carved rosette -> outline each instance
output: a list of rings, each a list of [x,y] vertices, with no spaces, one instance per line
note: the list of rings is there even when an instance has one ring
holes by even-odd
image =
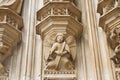
[[[8,6],[6,0],[5,2],[4,0],[0,2],[0,74],[0,79],[4,79],[2,78],[1,77],[2,76],[5,78],[3,75],[7,74],[6,73],[6,68],[2,65],[3,63],[7,58],[7,57],[12,55],[12,54],[11,52],[14,47],[15,46],[21,41],[22,37],[21,28],[22,30],[23,24],[23,20],[21,16],[17,14],[20,12],[16,13],[18,12],[15,10],[11,7],[11,8],[7,8]],[[15,5],[15,4],[18,0],[15,2],[15,1],[16,0],[12,0],[13,1],[14,1],[12,5],[12,2],[11,5],[11,6],[14,5]],[[11,0],[9,0],[8,0],[8,2],[11,1]],[[20,5],[19,8],[20,10]]]
[[[119,79],[120,75],[119,76],[120,68],[120,11],[119,0],[110,0],[106,2],[106,0],[101,0],[98,5],[98,11],[101,15],[99,23],[100,27],[102,27],[104,31],[105,31],[107,35],[108,41],[111,47],[115,53],[115,54],[112,58],[111,56],[111,60],[114,62],[115,66],[115,70],[116,68],[115,72],[117,80],[119,80],[120,78]],[[116,2],[117,4],[117,5],[115,4]]]
[[[81,13],[72,2],[72,0],[48,0],[48,3],[43,6],[37,13],[37,18],[40,22],[36,27],[37,34],[41,35],[43,42],[43,51],[42,56],[43,54],[42,63],[42,80],[54,80],[52,79],[58,80],[62,80],[60,79],[67,80],[76,80],[77,78],[77,72],[76,74],[77,68],[75,67],[74,69],[70,70],[51,70],[46,68],[47,60],[49,56],[50,50],[51,52],[51,47],[54,45],[56,37],[57,34],[60,33],[64,34],[65,40],[69,47],[71,52],[70,53],[73,59],[74,67],[77,63],[76,64],[77,47],[77,39],[81,36],[82,30],[82,25],[80,21],[81,17]]]

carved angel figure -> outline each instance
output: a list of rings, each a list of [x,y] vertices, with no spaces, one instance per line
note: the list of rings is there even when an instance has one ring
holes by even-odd
[[[110,39],[117,42],[118,43],[120,43],[120,28],[118,27],[114,29],[113,29],[112,33],[111,31]]]
[[[51,48],[49,56],[47,60],[47,65],[46,69],[55,70],[72,70],[74,68],[73,63],[73,59],[71,54],[70,53],[70,49],[68,45],[65,41],[65,38],[63,34],[62,33],[58,33],[56,36],[56,42],[54,43],[53,44],[52,48]]]

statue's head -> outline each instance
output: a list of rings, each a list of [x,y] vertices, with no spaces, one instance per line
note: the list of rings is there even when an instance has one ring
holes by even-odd
[[[56,42],[60,42],[58,43],[64,42],[65,38],[64,39],[64,34],[62,33],[58,33],[56,36]]]

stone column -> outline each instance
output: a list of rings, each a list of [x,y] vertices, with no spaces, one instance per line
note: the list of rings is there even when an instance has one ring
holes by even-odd
[[[88,80],[86,79],[91,80],[114,80],[113,77],[111,67],[110,60],[108,58],[109,56],[108,51],[108,47],[106,42],[105,35],[98,26],[98,22],[96,14],[96,9],[95,5],[94,0],[89,1],[87,0],[83,1],[83,0],[80,1],[76,0],[76,2],[75,2],[80,10],[82,11],[82,21],[84,26],[83,29],[83,34],[81,38],[81,40],[79,44],[80,44],[80,48],[79,53],[80,51],[78,58],[80,62],[78,65],[79,69],[78,72],[79,70],[79,79],[82,80]],[[99,16],[98,17],[99,19]]]

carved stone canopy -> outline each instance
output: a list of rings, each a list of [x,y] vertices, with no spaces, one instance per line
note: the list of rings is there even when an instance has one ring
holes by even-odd
[[[23,21],[22,17],[17,14],[12,10],[8,8],[0,8],[0,14],[1,12],[0,17],[0,22],[2,23],[6,23],[11,25],[15,28],[18,29],[18,30],[23,28]]]
[[[38,20],[42,20],[50,16],[61,16],[59,15],[64,16],[70,16],[74,18],[74,19],[79,21],[81,18],[81,12],[80,12],[78,8],[77,10],[77,7],[70,2],[50,2],[50,3],[41,8],[37,13],[37,18]]]
[[[100,27],[102,27],[105,32],[106,32],[108,37],[108,41],[109,41],[112,48],[115,49],[115,48],[118,44],[118,40],[117,40],[114,38],[112,38],[113,34],[115,34],[114,31],[115,33],[115,29],[120,27],[120,14],[119,16],[120,11],[120,7],[115,7],[117,8],[113,8],[112,10],[105,14],[100,17],[100,19],[99,23]]]
[[[81,25],[78,21],[74,20],[71,16],[49,16],[48,18],[43,21],[39,24],[37,26],[37,34],[40,34],[44,39],[44,36],[48,35],[48,34],[61,32],[65,33],[70,34],[77,38],[79,35],[80,37],[80,35],[82,32],[82,23]]]
[[[37,34],[39,34],[43,37],[51,32],[56,32],[56,33],[61,31],[65,31],[63,32],[73,35],[75,37],[76,37],[82,33],[82,25],[79,21],[80,18],[81,20],[81,13],[74,5],[69,2],[52,2],[46,5],[41,9],[37,12],[37,19],[41,21],[37,26]]]

